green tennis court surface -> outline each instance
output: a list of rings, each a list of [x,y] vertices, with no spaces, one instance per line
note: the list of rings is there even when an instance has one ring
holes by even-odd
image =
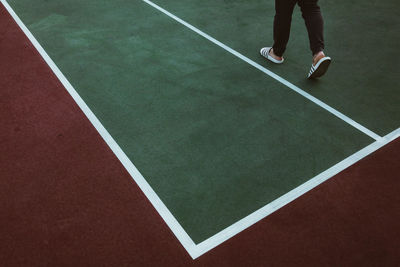
[[[215,45],[141,1],[24,1],[9,1],[11,5],[84,100],[139,170],[196,244],[199,243],[303,183],[374,141],[368,136],[241,60]],[[349,26],[329,18],[341,16],[348,21],[354,3],[341,2],[343,10],[329,8],[329,3],[321,3],[325,12],[328,52],[334,59],[332,69],[322,81],[312,82],[303,80],[309,68],[308,45],[303,24],[299,15],[295,14],[292,39],[286,55],[287,64],[275,68],[258,57],[258,49],[270,42],[273,8],[273,2],[249,1],[214,2],[210,1],[157,1],[161,6],[231,47],[263,65],[382,136],[396,129],[400,123],[398,82],[394,74],[400,63],[390,59],[390,54],[400,41],[391,31],[370,33],[372,28],[388,21],[379,20],[379,11],[397,13],[393,1],[382,1],[373,10]],[[390,36],[384,49],[373,53],[377,39]],[[369,20],[376,21],[368,28],[361,27]],[[399,16],[393,16],[389,20],[398,25]],[[357,12],[367,9],[368,5],[359,1],[362,7]]]
[[[333,58],[333,63],[329,70],[329,74],[320,81],[311,81],[304,79],[309,70],[311,53],[306,29],[300,10],[297,6],[293,15],[291,35],[287,50],[285,54],[285,64],[277,66],[265,61],[258,53],[261,47],[272,45],[272,23],[275,12],[274,7],[274,1],[260,1],[256,0],[244,1],[238,0],[234,1],[192,0],[184,1],[171,0],[154,0],[159,4],[172,13],[202,30],[229,46],[255,61],[269,68],[274,72],[315,96],[319,99],[331,105],[353,119],[373,131],[381,135],[385,135],[398,127],[400,119],[400,83],[398,77],[400,66],[399,60],[395,59],[400,45],[400,40],[398,32],[400,28],[400,10],[396,0],[369,1],[351,1],[341,0],[333,1],[319,0],[325,22],[326,53]]]

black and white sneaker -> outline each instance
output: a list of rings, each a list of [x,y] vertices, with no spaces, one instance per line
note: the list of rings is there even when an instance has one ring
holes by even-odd
[[[260,50],[260,54],[267,59],[276,64],[282,64],[284,61],[283,57],[282,60],[278,60],[274,58],[270,55],[270,50],[271,52],[272,47],[265,47]]]
[[[310,79],[312,79],[320,77],[324,75],[328,69],[329,66],[331,62],[331,58],[329,57],[323,57],[318,61],[316,65],[312,64],[311,69],[309,73],[307,78]]]

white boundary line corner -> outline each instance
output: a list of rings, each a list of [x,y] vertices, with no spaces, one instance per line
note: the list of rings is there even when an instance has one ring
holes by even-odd
[[[400,137],[400,127],[398,129],[390,133],[381,139],[374,142],[321,173],[294,189],[285,194],[261,208],[209,238],[202,242],[196,245],[196,250],[193,252],[196,258],[200,256],[241,232],[289,203],[336,175],[387,144],[399,137]]]
[[[0,0],[6,9],[45,61],[80,108],[119,160],[146,196],[157,211],[180,242],[192,257],[191,251],[195,248],[195,244],[183,228],[155,192],[130,160],[94,114],[79,95],[46,52],[36,39],[5,0]]]

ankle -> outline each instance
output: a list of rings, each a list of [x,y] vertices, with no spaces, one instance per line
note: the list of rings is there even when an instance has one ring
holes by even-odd
[[[324,57],[325,57],[325,55],[323,51],[320,51],[313,55],[313,64],[315,65],[318,61]]]
[[[274,53],[273,48],[271,48],[270,53],[270,55],[274,58],[278,60],[282,60],[283,59],[282,56],[278,56]]]

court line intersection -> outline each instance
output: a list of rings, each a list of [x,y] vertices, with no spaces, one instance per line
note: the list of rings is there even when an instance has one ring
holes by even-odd
[[[263,72],[287,86],[328,111],[372,138],[376,141],[316,176],[282,196],[202,242],[196,245],[144,178],[113,138],[97,118],[56,65],[43,48],[9,5],[6,0],[0,0],[6,9],[42,57],[86,116],[143,192],[177,238],[193,259],[197,258],[270,214],[342,171],[400,136],[400,128],[383,137],[379,136],[353,120],[319,100],[272,72],[199,30],[158,6],[147,0],[141,0],[165,13],[182,24],[189,28]]]

